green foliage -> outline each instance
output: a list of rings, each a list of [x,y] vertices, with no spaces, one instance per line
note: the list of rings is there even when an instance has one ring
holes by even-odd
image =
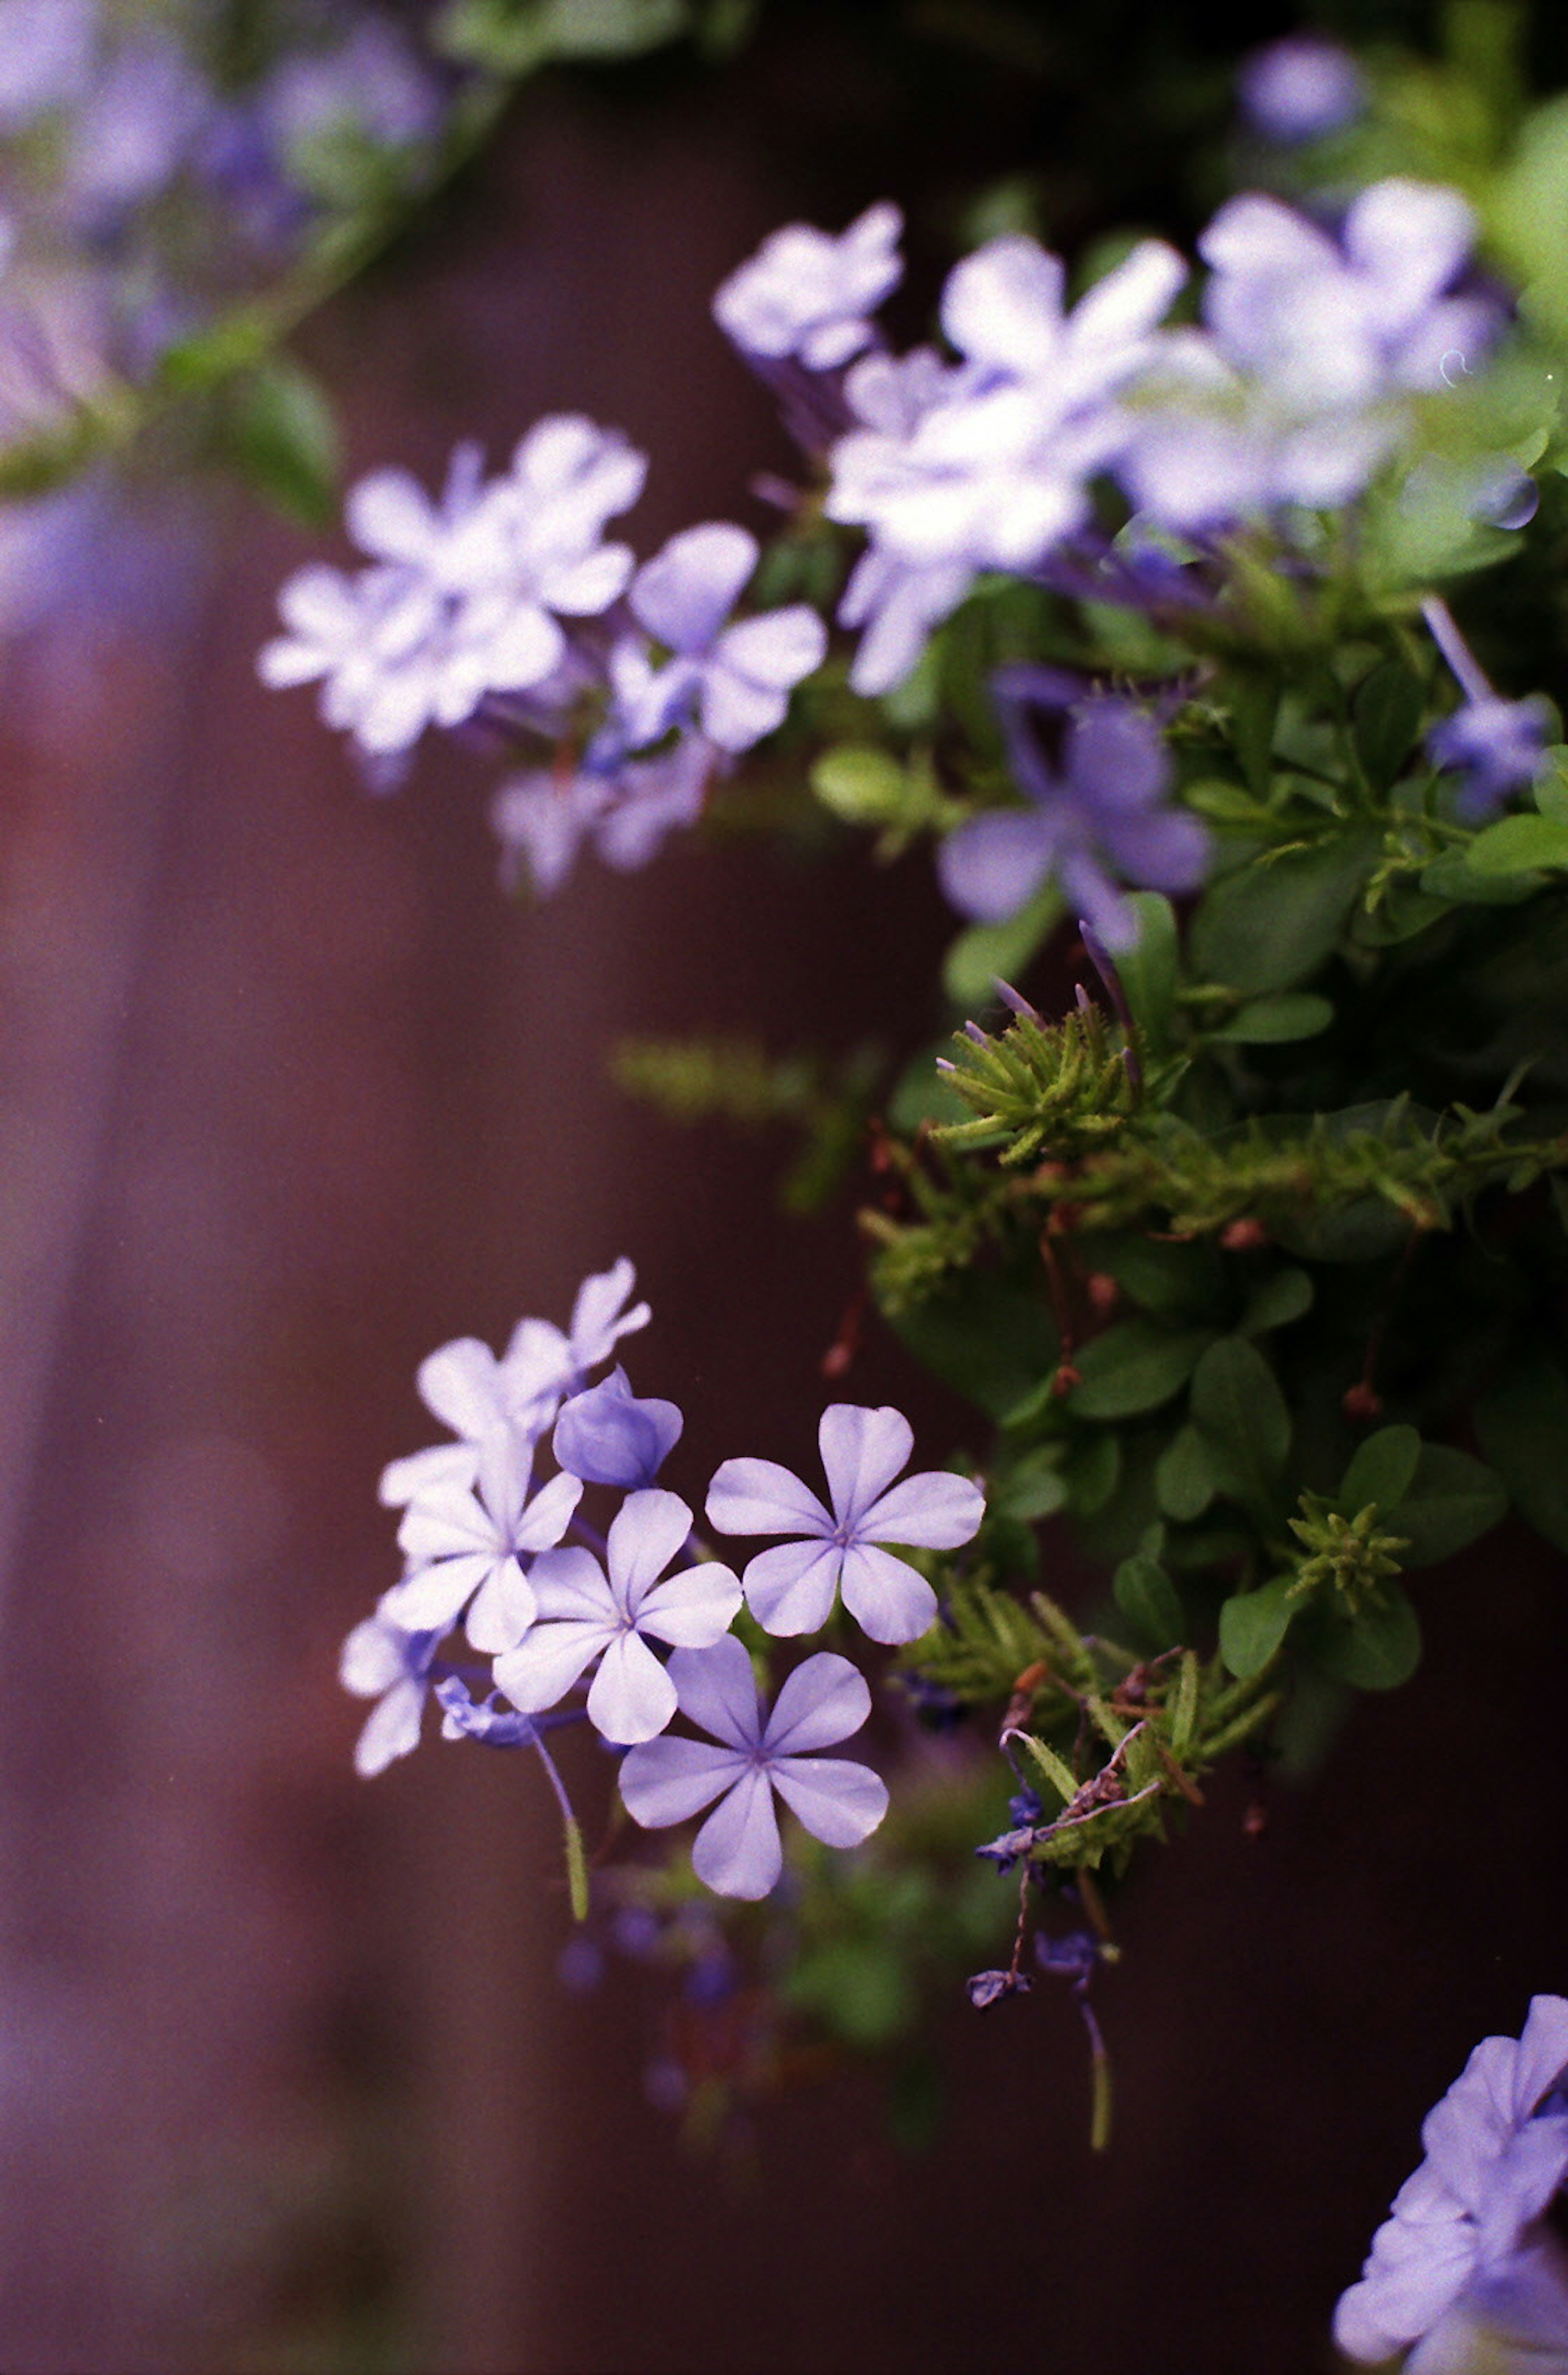
[[[317,381],[289,359],[277,356],[232,380],[216,415],[218,451],[257,491],[305,525],[324,527],[335,515],[341,458],[340,439],[330,402]]]
[[[737,1039],[673,1041],[625,1040],[611,1050],[609,1071],[617,1085],[683,1124],[720,1118],[746,1130],[781,1123],[794,1126],[804,1143],[780,1190],[784,1209],[801,1213],[816,1211],[833,1194],[859,1151],[884,1065],[878,1050],[863,1046],[834,1063],[814,1055],[771,1056],[756,1042]]]
[[[1030,1014],[1017,1016],[999,1038],[978,1031],[955,1036],[956,1058],[948,1069],[950,1085],[976,1115],[973,1121],[943,1126],[937,1133],[939,1142],[952,1147],[997,1146],[1004,1164],[1023,1164],[1045,1148],[1068,1158],[1115,1135],[1137,1101],[1125,1047],[1113,1045],[1100,1009],[1091,1006],[1069,1012],[1060,1024],[1046,1024]]]

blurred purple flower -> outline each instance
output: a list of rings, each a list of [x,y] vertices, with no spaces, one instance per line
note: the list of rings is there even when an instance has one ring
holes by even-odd
[[[657,1489],[631,1493],[610,1526],[607,1549],[607,1575],[589,1551],[574,1547],[549,1551],[535,1561],[530,1577],[538,1616],[522,1641],[495,1660],[497,1686],[521,1709],[531,1715],[555,1706],[595,1660],[598,1664],[587,1697],[588,1718],[606,1739],[620,1744],[649,1740],[665,1728],[677,1709],[677,1688],[644,1637],[690,1649],[708,1648],[725,1634],[742,1603],[739,1581],[727,1567],[711,1562],[664,1574],[690,1540],[692,1512],[678,1496]]]
[[[377,1700],[359,1737],[354,1758],[356,1771],[370,1778],[417,1747],[432,1663],[445,1629],[410,1632],[379,1613],[356,1625],[343,1643],[339,1670],[341,1686],[355,1696]]]
[[[1238,92],[1244,113],[1257,131],[1270,140],[1286,146],[1316,138],[1352,121],[1365,107],[1366,86],[1354,58],[1338,43],[1310,34],[1285,37],[1252,53],[1243,63],[1238,77]]]
[[[775,1790],[815,1837],[839,1849],[858,1845],[878,1826],[888,1807],[887,1788],[870,1768],[848,1759],[808,1757],[808,1753],[842,1742],[862,1727],[870,1709],[867,1684],[848,1660],[827,1651],[810,1656],[785,1680],[770,1717],[760,1699],[749,1654],[738,1640],[727,1635],[707,1650],[676,1650],[667,1667],[682,1711],[720,1744],[666,1735],[631,1748],[620,1766],[620,1790],[628,1810],[643,1827],[667,1828],[721,1800],[698,1834],[691,1857],[698,1877],[718,1894],[756,1901],[771,1893],[782,1872],[782,1847],[772,1797]]]
[[[903,267],[896,248],[903,225],[900,209],[888,201],[872,206],[837,237],[802,223],[779,229],[722,284],[713,300],[713,317],[744,356],[769,361],[796,358],[815,372],[841,368],[871,343],[874,332],[868,317],[898,284]]]
[[[619,1366],[597,1386],[569,1399],[560,1409],[552,1445],[560,1465],[586,1483],[633,1488],[650,1486],[682,1431],[682,1414],[677,1406],[666,1400],[633,1397],[624,1369]]]
[[[1018,663],[998,670],[993,679],[1014,778],[1032,804],[1029,809],[990,811],[961,826],[941,845],[937,863],[943,891],[958,911],[979,922],[997,922],[1016,913],[1051,879],[1111,951],[1125,951],[1138,939],[1137,916],[1117,886],[1119,881],[1171,892],[1192,890],[1202,880],[1209,857],[1208,836],[1197,818],[1161,804],[1172,781],[1170,759],[1154,724],[1143,712],[1112,696],[1087,700],[1067,714],[1058,763],[1046,753],[1037,721],[1061,714],[1063,705],[1055,675]]]
[[[1466,821],[1476,821],[1491,815],[1511,794],[1529,788],[1539,779],[1547,767],[1546,740],[1554,722],[1550,704],[1539,696],[1515,702],[1494,694],[1467,702],[1428,733],[1427,750],[1434,763],[1465,777],[1455,805]]]
[[[1362,2278],[1340,2298],[1333,2326],[1338,2348],[1361,2363],[1377,2363],[1412,2347],[1405,2375],[1455,2375],[1474,2366],[1489,2343],[1545,2340],[1556,2355],[1527,2359],[1530,2367],[1568,2365],[1568,2266],[1538,2223],[1568,2173],[1568,2112],[1550,2100],[1568,2069],[1568,1998],[1537,1996],[1520,2039],[1489,2037],[1474,2050],[1461,2076],[1422,2124],[1426,2157],[1396,2196],[1390,2217],[1376,2233]],[[1506,2369],[1526,2361],[1493,2356],[1484,2361]]]
[[[532,1493],[533,1440],[515,1427],[492,1428],[479,1446],[477,1477],[471,1488],[454,1479],[427,1483],[410,1498],[397,1538],[409,1570],[381,1600],[378,1612],[395,1625],[446,1631],[467,1608],[466,1630],[475,1648],[490,1654],[513,1648],[535,1619],[536,1599],[522,1561],[559,1542],[583,1493],[580,1480],[560,1473]]]
[[[820,666],[827,645],[826,628],[811,608],[798,604],[726,624],[730,612],[755,570],[760,551],[756,538],[737,525],[713,522],[680,532],[639,571],[631,587],[630,607],[643,626],[672,656],[657,664],[635,640],[622,639],[611,656],[611,679],[616,700],[614,727],[631,749],[653,743],[672,729],[699,721],[708,741],[730,754],[744,751],[784,722],[793,687]]]
[[[891,1542],[950,1550],[973,1539],[984,1513],[984,1495],[973,1481],[944,1471],[925,1471],[893,1483],[913,1452],[914,1434],[906,1418],[890,1407],[832,1405],[821,1416],[818,1439],[832,1503],[830,1508],[795,1474],[773,1461],[746,1458],[725,1460],[713,1476],[707,1500],[708,1522],[726,1535],[787,1534],[796,1538],[760,1553],[747,1565],[744,1579],[747,1601],[758,1621],[772,1635],[792,1636],[817,1630],[827,1622],[836,1593],[869,1637],[887,1644],[911,1641],[928,1629],[937,1613],[936,1595],[921,1575],[881,1545]]]
[[[504,887],[513,890],[525,875],[536,897],[548,897],[565,883],[586,840],[603,862],[619,871],[634,871],[652,859],[668,833],[699,821],[718,754],[699,738],[690,738],[666,753],[642,760],[629,759],[608,769],[584,765],[566,776],[544,767],[512,777],[499,788],[490,806],[490,821],[501,845],[501,877]]]

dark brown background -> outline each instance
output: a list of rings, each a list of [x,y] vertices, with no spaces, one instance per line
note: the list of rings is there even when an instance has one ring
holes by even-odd
[[[395,799],[369,800],[303,695],[266,697],[253,678],[277,584],[312,541],[232,509],[195,625],[100,654],[97,691],[49,699],[17,674],[6,778],[0,1490],[7,1709],[0,1743],[0,2363],[10,2375],[379,2368],[486,2375],[930,2375],[1022,2364],[1070,2375],[1302,2375],[1328,2365],[1326,2314],[1418,2147],[1418,2120],[1486,2028],[1518,2026],[1531,1991],[1564,1984],[1562,1575],[1522,1537],[1427,1589],[1431,1657],[1409,1691],[1360,1715],[1328,1775],[1244,1841],[1238,1779],[1127,1899],[1125,1965],[1102,1992],[1119,2088],[1115,2150],[1089,2156],[1081,2031],[1059,1994],[948,2019],[952,2111],[929,2154],[895,2151],[868,2082],[784,2101],[760,2121],[749,2177],[688,2156],[642,2091],[653,2008],[635,1973],[575,1998],[553,1976],[565,1926],[543,1792],[513,1760],[433,1745],[371,1787],[348,1770],[359,1710],[336,1687],[337,1642],[395,1573],[378,1468],[428,1436],[411,1381],[419,1356],[455,1333],[501,1340],[522,1310],[563,1317],[580,1276],[630,1252],[656,1312],[634,1376],[688,1413],[672,1483],[690,1495],[737,1444],[805,1457],[855,1256],[847,1220],[794,1227],[773,1216],[766,1148],[665,1126],[606,1088],[602,1050],[621,1031],[757,1030],[776,1046],[925,1033],[943,922],[923,857],[888,875],[855,855],[809,868],[762,845],[672,851],[639,878],[591,871],[533,915],[499,896],[477,768],[438,750]],[[312,358],[344,396],[355,469],[398,458],[434,479],[457,436],[481,434],[496,459],[539,412],[573,408],[623,426],[654,458],[635,540],[735,510],[749,473],[782,458],[767,412],[707,320],[711,289],[763,232],[793,212],[835,222],[906,175],[940,198],[986,144],[972,123],[946,159],[898,159],[896,128],[819,29],[716,83],[690,69],[541,84],[487,164],[392,271],[314,326]],[[912,1389],[886,1346],[851,1381],[868,1399]]]

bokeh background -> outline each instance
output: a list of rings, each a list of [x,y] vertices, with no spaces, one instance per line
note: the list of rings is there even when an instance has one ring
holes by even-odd
[[[1102,1993],[1118,2088],[1114,2148],[1090,2156],[1083,2033],[1065,1995],[942,2015],[943,2110],[923,2149],[893,2140],[879,2079],[848,2065],[755,2111],[741,2149],[694,2153],[645,2084],[661,2038],[657,1985],[631,1967],[574,1992],[556,1974],[569,1931],[550,1807],[522,1761],[434,1744],[369,1786],[348,1764],[362,1708],[337,1690],[337,1644],[395,1572],[379,1468],[425,1438],[415,1365],[454,1334],[502,1341],[522,1311],[564,1318],[581,1275],[629,1253],[655,1312],[633,1376],[687,1412],[669,1482],[690,1497],[734,1450],[805,1458],[855,1270],[854,1193],[809,1223],[777,1212],[778,1144],[664,1122],[607,1085],[604,1058],[618,1036],[722,1029],[785,1048],[929,1038],[945,921],[923,857],[878,869],[857,846],[807,857],[758,839],[676,846],[640,877],[585,871],[543,909],[501,897],[477,769],[433,750],[397,796],[369,798],[305,695],[265,695],[253,676],[279,580],[320,546],[236,497],[161,562],[161,597],[28,639],[6,656],[0,848],[0,1541],[6,1711],[0,1731],[0,2363],[10,2375],[954,2375],[1019,2364],[1074,2375],[1302,2375],[1332,2366],[1326,2316],[1417,2147],[1419,2119],[1488,2028],[1517,2029],[1530,1992],[1565,1984],[1562,1577],[1525,1536],[1425,1588],[1430,1656],[1413,1685],[1358,1716],[1325,1774],[1244,1828],[1256,1778],[1237,1773],[1122,1902],[1123,1962]],[[642,549],[695,518],[768,515],[743,490],[788,451],[706,310],[717,280],[783,219],[833,224],[890,193],[909,207],[914,264],[902,326],[915,336],[977,189],[1030,173],[1051,237],[1070,249],[1118,220],[1189,232],[1223,183],[1232,53],[1201,9],[992,10],[778,6],[722,73],[687,53],[536,79],[489,149],[383,266],[311,324],[303,349],[343,403],[351,470],[400,459],[431,482],[464,435],[501,455],[540,412],[573,408],[624,427],[654,462],[631,532]],[[969,1422],[872,1334],[842,1390],[918,1410],[925,1454],[938,1461]],[[1292,21],[1260,8],[1249,40]]]

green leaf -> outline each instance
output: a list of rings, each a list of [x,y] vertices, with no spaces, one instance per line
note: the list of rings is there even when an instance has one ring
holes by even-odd
[[[1465,850],[1465,858],[1471,871],[1485,876],[1507,876],[1527,872],[1568,868],[1568,822],[1542,814],[1521,814],[1503,818],[1481,831]]]
[[[1404,664],[1390,659],[1373,668],[1357,690],[1353,704],[1353,737],[1358,756],[1372,790],[1383,792],[1396,781],[1421,730],[1426,700],[1421,683]]]
[[[1397,1583],[1385,1584],[1381,1603],[1365,1607],[1354,1620],[1337,1620],[1326,1625],[1313,1641],[1315,1661],[1333,1677],[1365,1691],[1396,1688],[1409,1678],[1419,1663],[1422,1647],[1419,1620],[1407,1594]]]
[[[1031,1523],[1054,1514],[1067,1505],[1068,1487],[1059,1465],[1059,1447],[1052,1445],[1026,1456],[1006,1473],[989,1494],[989,1507],[1017,1521]]]
[[[1193,1323],[1220,1314],[1225,1306],[1222,1260],[1213,1245],[1198,1240],[1178,1244],[1129,1233],[1082,1241],[1087,1269],[1108,1275],[1126,1297],[1144,1310],[1168,1321]]]
[[[949,948],[942,967],[943,989],[950,1000],[967,1014],[994,1000],[996,978],[1015,984],[1056,927],[1065,912],[1062,898],[1054,886],[1047,885],[1017,915],[999,924],[975,925],[960,934]]]
[[[1453,903],[1500,905],[1515,904],[1531,896],[1536,886],[1533,876],[1515,876],[1477,871],[1468,864],[1466,851],[1453,847],[1423,869],[1419,879],[1421,891]]]
[[[903,768],[890,753],[875,747],[843,745],[823,751],[810,769],[811,789],[820,802],[845,821],[857,824],[884,824],[899,816],[906,798],[906,777]]]
[[[1404,1498],[1415,1478],[1421,1453],[1421,1439],[1415,1427],[1402,1424],[1383,1428],[1362,1443],[1349,1463],[1336,1497],[1341,1508],[1350,1515],[1373,1503],[1385,1518]]]
[[[1190,1404],[1192,1421],[1203,1436],[1217,1489],[1253,1509],[1270,1505],[1273,1488],[1289,1453],[1291,1430],[1289,1413],[1270,1365],[1251,1342],[1234,1335],[1212,1343],[1202,1355],[1194,1376]]]
[[[1291,1577],[1279,1577],[1256,1590],[1231,1596],[1220,1610],[1219,1635],[1220,1653],[1227,1669],[1239,1679],[1246,1679],[1262,1671],[1281,1644],[1296,1609],[1289,1598]]]
[[[1214,1497],[1216,1486],[1204,1439],[1194,1426],[1187,1424],[1179,1429],[1161,1457],[1156,1469],[1156,1492],[1160,1508],[1168,1518],[1185,1524],[1199,1518]]]
[[[922,1302],[890,1317],[890,1325],[917,1358],[994,1417],[1005,1418],[1055,1376],[1059,1355],[1059,1340],[1036,1279],[970,1270]]]
[[[1100,1433],[1067,1462],[1070,1507],[1078,1517],[1091,1519],[1108,1506],[1121,1480],[1123,1459],[1121,1441],[1114,1433]]]
[[[1249,1338],[1293,1322],[1310,1309],[1315,1294],[1310,1274],[1294,1267],[1279,1270],[1260,1286],[1251,1297],[1235,1332]]]
[[[1129,901],[1138,918],[1138,938],[1130,949],[1117,952],[1116,969],[1135,1022],[1157,1052],[1168,1046],[1170,1016],[1179,967],[1178,939],[1174,915],[1169,901],[1160,894],[1145,892],[1132,894]]]
[[[1481,1445],[1527,1522],[1557,1547],[1568,1552],[1568,1382],[1557,1362],[1541,1353],[1514,1365],[1482,1399],[1475,1414]]]
[[[1282,1044],[1303,1041],[1320,1034],[1333,1022],[1335,1010],[1330,999],[1315,994],[1299,992],[1250,1000],[1220,1026],[1205,1034],[1214,1042],[1242,1044]]]
[[[1507,1492],[1495,1471],[1468,1455],[1444,1446],[1423,1445],[1411,1485],[1403,1498],[1385,1514],[1388,1530],[1409,1540],[1409,1548],[1401,1554],[1404,1566],[1415,1568],[1445,1559],[1480,1537],[1501,1519],[1507,1508]]]
[[[1219,880],[1205,896],[1195,916],[1191,935],[1191,963],[1198,977],[1222,983],[1249,998],[1292,987],[1318,969],[1334,949],[1379,852],[1376,840],[1364,833],[1343,833],[1268,862],[1256,860]]]
[[[1167,1329],[1141,1317],[1116,1324],[1085,1346],[1075,1361],[1080,1381],[1068,1397],[1069,1408],[1079,1416],[1098,1420],[1116,1419],[1153,1410],[1171,1399],[1185,1385],[1212,1336],[1207,1329]]]
[[[447,55],[507,75],[525,74],[555,56],[610,59],[636,54],[669,41],[689,29],[691,15],[686,0],[450,0],[436,23],[434,41]]]
[[[341,448],[332,407],[316,380],[289,360],[278,358],[245,374],[229,393],[220,432],[228,455],[249,482],[285,512],[312,526],[325,526],[335,518]]]
[[[1174,1586],[1157,1559],[1138,1554],[1122,1563],[1115,1571],[1113,1586],[1115,1601],[1134,1629],[1136,1647],[1156,1655],[1185,1641],[1187,1630],[1185,1613]]]

